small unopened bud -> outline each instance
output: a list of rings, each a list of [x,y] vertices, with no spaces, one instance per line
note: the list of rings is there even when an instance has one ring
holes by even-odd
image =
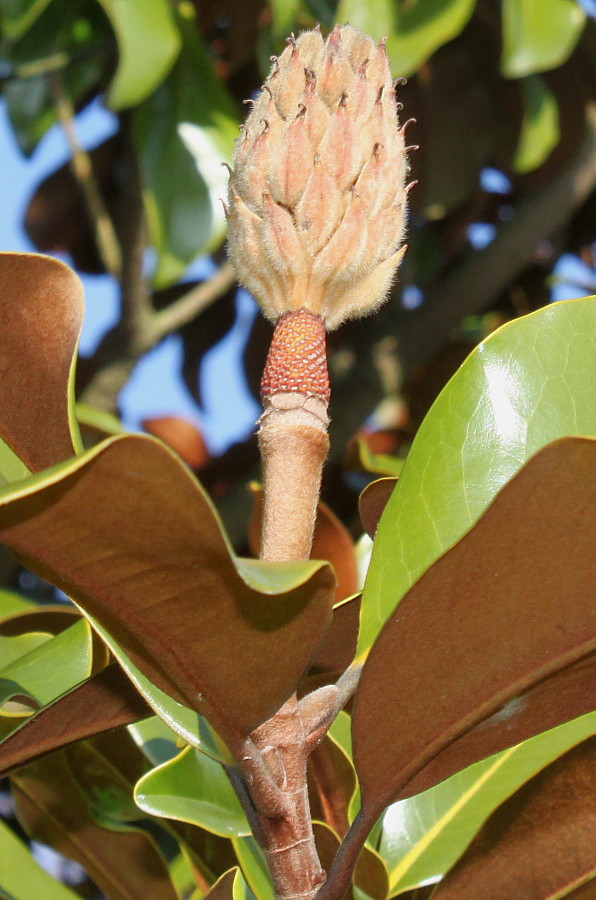
[[[268,318],[275,322],[282,314],[302,309],[322,318],[327,329],[337,328],[345,319],[368,314],[385,299],[405,249],[401,247],[405,227],[407,192],[404,185],[408,169],[403,131],[398,126],[396,101],[384,43],[377,45],[372,39],[347,25],[335,28],[324,42],[317,29],[291,39],[273,67],[250,113],[236,146],[229,188],[229,255],[240,280],[253,295]]]

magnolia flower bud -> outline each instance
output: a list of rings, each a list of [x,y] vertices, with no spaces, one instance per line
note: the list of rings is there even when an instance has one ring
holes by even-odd
[[[268,318],[275,322],[284,313],[303,309],[322,318],[327,329],[334,329],[346,319],[373,311],[385,298],[405,249],[400,247],[405,227],[407,166],[403,130],[398,130],[397,107],[384,42],[377,46],[372,39],[348,25],[335,27],[325,42],[317,29],[290,39],[282,55],[274,61],[272,70],[255,102],[236,146],[228,196],[229,254],[239,279],[253,295]]]

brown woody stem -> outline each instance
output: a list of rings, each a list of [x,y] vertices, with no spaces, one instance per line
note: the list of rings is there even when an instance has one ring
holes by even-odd
[[[260,422],[259,439],[264,469],[264,505],[261,559],[284,561],[306,559],[310,556],[323,465],[328,451],[327,410],[329,397],[324,326],[320,318],[302,310],[281,316],[275,331],[263,378],[264,413]],[[265,853],[278,900],[309,900],[325,880],[314,841],[307,785],[307,758],[312,746],[308,720],[318,725],[318,712],[309,710],[305,718],[294,694],[272,718],[254,731],[251,736],[281,794],[284,808],[280,815],[271,815],[260,805],[257,786],[249,787],[258,820],[258,836]]]

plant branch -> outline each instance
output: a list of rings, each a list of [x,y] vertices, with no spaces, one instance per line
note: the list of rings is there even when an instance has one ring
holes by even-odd
[[[99,253],[106,270],[114,277],[119,277],[122,265],[120,246],[114,227],[105,205],[93,172],[90,156],[79,144],[74,127],[75,111],[64,89],[63,77],[59,68],[47,75],[57,119],[63,130],[71,152],[71,165],[73,173],[82,193],[90,222],[93,228]]]
[[[231,287],[235,280],[235,275],[230,263],[225,262],[210,279],[199,284],[187,293],[164,309],[154,314],[151,325],[151,339],[155,343],[184,326],[195,318]]]

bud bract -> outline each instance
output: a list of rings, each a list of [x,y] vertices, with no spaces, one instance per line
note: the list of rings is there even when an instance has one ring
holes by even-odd
[[[327,328],[333,329],[346,319],[368,313],[384,301],[405,248],[400,249],[405,228],[407,163],[403,130],[399,130],[393,85],[385,47],[350,26],[336,26],[325,41],[317,30],[302,33],[297,39],[290,38],[258,95],[236,145],[228,195],[229,255],[239,279],[254,296],[266,316],[275,322],[285,312],[303,309],[322,317]]]

